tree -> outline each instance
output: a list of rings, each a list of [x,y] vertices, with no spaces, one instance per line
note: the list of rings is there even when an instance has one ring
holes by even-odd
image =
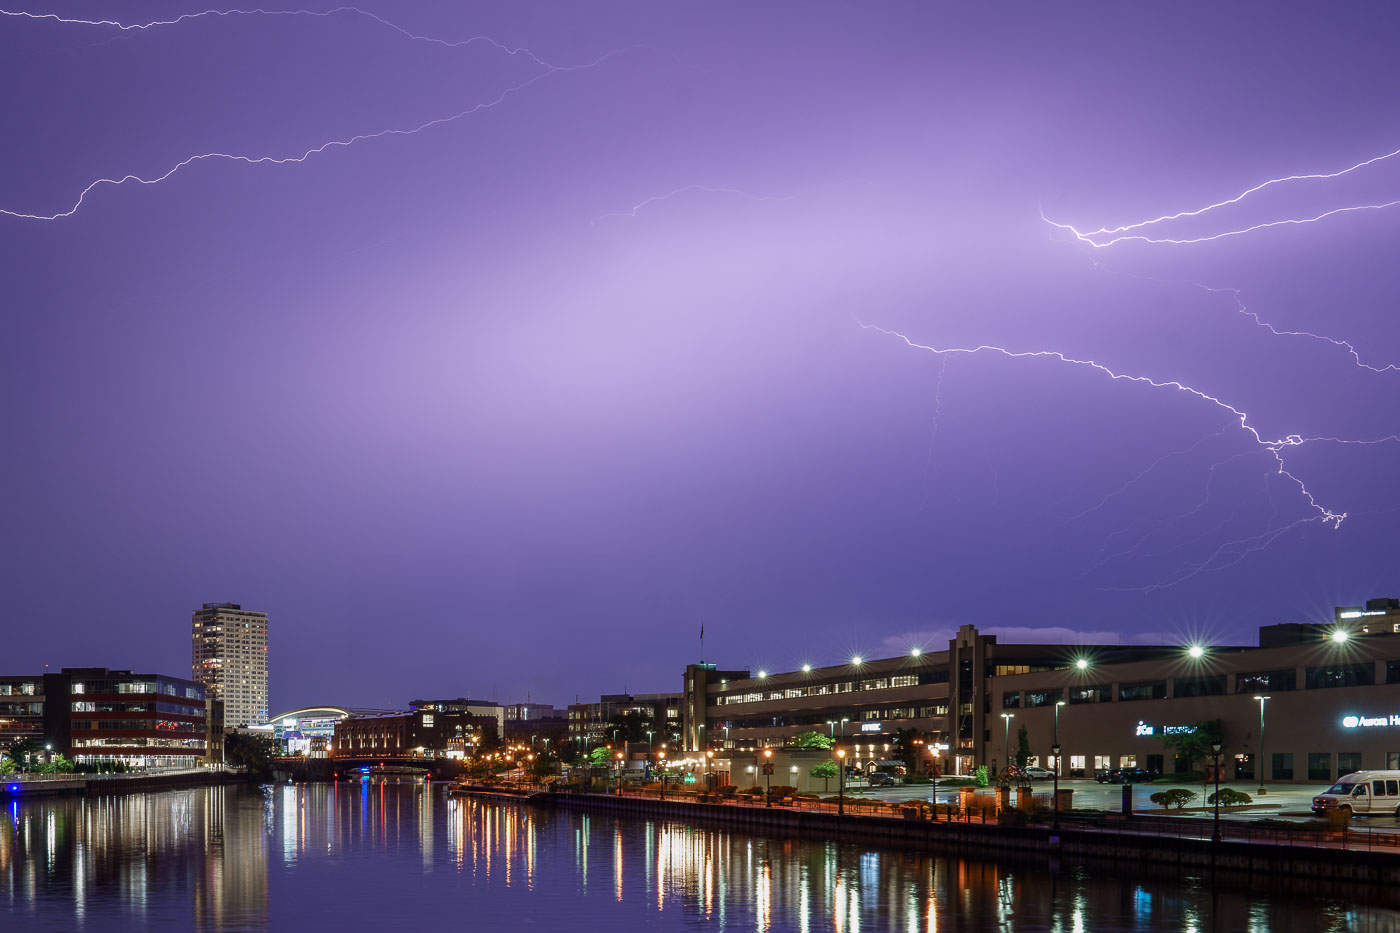
[[[804,748],[831,749],[835,741],[827,735],[816,731],[799,732],[792,740],[792,744],[797,747]]]
[[[1209,758],[1213,756],[1211,747],[1213,743],[1222,739],[1223,729],[1221,719],[1190,723],[1182,730],[1169,733],[1164,736],[1164,748],[1174,751],[1185,760],[1186,771],[1194,770],[1193,765],[1198,758]]]
[[[642,742],[648,730],[656,731],[653,720],[637,710],[630,710],[625,713],[614,715],[609,719],[608,734],[611,738],[612,731],[616,731],[618,743],[633,743]]]
[[[40,773],[49,774],[65,774],[74,772],[74,762],[60,753],[54,755],[47,761],[39,765],[38,769]]]
[[[32,769],[32,757],[37,754],[40,749],[39,741],[31,737],[25,737],[16,741],[10,746],[9,755],[15,762],[19,770],[23,771]]]
[[[905,765],[906,773],[911,775],[917,772],[917,763],[920,747],[914,743],[920,734],[915,728],[896,730],[893,745],[895,756]]]
[[[613,753],[609,748],[603,747],[599,747],[592,750],[588,757],[588,764],[593,767],[600,767],[609,764],[612,757]]]
[[[1028,727],[1022,724],[1018,732],[1018,745],[1013,759],[1016,766],[1020,769],[1024,769],[1027,765],[1031,756],[1031,750],[1028,735]]]
[[[812,778],[821,778],[824,782],[824,792],[829,789],[829,779],[839,776],[839,770],[835,761],[829,759],[819,763],[810,769],[809,773]]]
[[[225,736],[224,741],[226,762],[232,765],[246,767],[249,781],[255,783],[265,783],[271,780],[271,759],[276,751],[271,737],[232,732]]]
[[[17,766],[14,760],[7,755],[0,756],[0,775],[9,775],[15,773]]]

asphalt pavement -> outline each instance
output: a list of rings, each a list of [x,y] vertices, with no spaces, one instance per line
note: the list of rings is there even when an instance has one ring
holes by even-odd
[[[1310,810],[1312,797],[1326,789],[1327,784],[1268,784],[1261,796],[1258,784],[1231,782],[1220,786],[1250,793],[1254,803],[1246,807],[1220,811],[1221,820],[1240,820],[1279,819],[1303,822],[1316,819]],[[1196,817],[1213,814],[1213,809],[1205,804],[1214,787],[1191,784],[1133,784],[1132,789],[1134,811],[1156,815]],[[1088,809],[1121,812],[1123,785],[1100,784],[1089,779],[1062,779],[1059,788],[1073,791],[1072,805],[1074,809]],[[933,800],[933,785],[922,784],[869,789],[863,788],[847,789],[855,795],[888,801]],[[1149,800],[1151,794],[1174,787],[1183,787],[1199,795],[1188,808],[1164,810]],[[1352,821],[1354,829],[1363,830],[1369,828],[1391,832],[1400,829],[1400,820],[1393,815],[1381,816],[1359,816]],[[940,785],[937,789],[937,802],[946,804],[956,803],[960,788]],[[1037,781],[1032,784],[1035,795],[1049,805],[1053,786],[1051,781]],[[989,796],[995,794],[995,787],[975,789],[977,796]]]

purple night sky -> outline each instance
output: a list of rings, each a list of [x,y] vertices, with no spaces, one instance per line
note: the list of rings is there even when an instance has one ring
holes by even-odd
[[[576,694],[677,689],[703,622],[707,660],[775,669],[940,645],[962,623],[1042,641],[1177,639],[1252,642],[1261,623],[1330,619],[1332,606],[1400,593],[1394,533],[1400,510],[1400,279],[1395,270],[1400,154],[1338,176],[1272,184],[1235,203],[1113,237],[1088,232],[1203,208],[1275,177],[1337,172],[1400,147],[1395,111],[1400,12],[1388,3],[1313,4],[509,3],[374,3],[365,14],[205,16],[143,30],[0,16],[3,287],[4,673],[82,664],[188,673],[190,612],[205,601],[233,601],[271,613],[271,705],[278,711],[315,701],[398,706],[425,694],[570,703]],[[66,2],[4,9],[137,24],[200,11],[200,4]],[[1053,352],[1201,393],[1131,381],[1053,357],[932,352],[925,347]],[[162,176],[187,158],[213,152],[293,163],[198,159],[158,184],[97,185],[68,213],[95,179]],[[1147,241],[1202,238],[1369,204],[1374,207],[1187,244]]]

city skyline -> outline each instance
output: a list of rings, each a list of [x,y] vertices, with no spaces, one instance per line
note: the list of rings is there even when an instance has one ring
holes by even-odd
[[[528,11],[511,4],[190,16],[166,5],[102,6],[0,15],[3,75],[29,92],[7,103],[11,140],[0,185],[0,237],[10,261],[0,403],[13,454],[5,459],[7,668],[186,671],[190,612],[220,600],[269,612],[270,714],[319,702],[402,709],[413,696],[469,696],[507,703],[677,689],[686,664],[705,658],[723,667],[783,670],[941,647],[963,623],[1030,643],[1251,643],[1259,625],[1332,619],[1333,608],[1400,594],[1393,557],[1400,463],[1400,322],[1389,255],[1400,217],[1400,138],[1376,117],[1389,111],[1391,19],[1383,8],[1128,10],[1111,4],[952,11],[895,3],[878,15],[830,4]]]

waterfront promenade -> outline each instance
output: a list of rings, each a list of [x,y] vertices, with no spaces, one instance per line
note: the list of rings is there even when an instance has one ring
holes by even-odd
[[[0,784],[0,797],[21,798],[50,796],[106,794],[237,783],[246,780],[246,770],[239,768],[200,768],[163,769],[118,773],[89,774],[77,773],[55,774],[16,774],[8,776]]]

